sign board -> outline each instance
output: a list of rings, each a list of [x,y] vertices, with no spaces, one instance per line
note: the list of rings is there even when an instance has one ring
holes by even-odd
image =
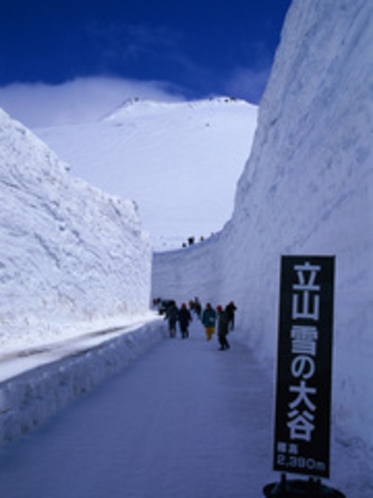
[[[329,478],[331,385],[332,359],[333,298],[334,290],[334,257],[318,256],[283,256],[281,260],[281,274],[278,343],[276,402],[274,447],[274,470]]]

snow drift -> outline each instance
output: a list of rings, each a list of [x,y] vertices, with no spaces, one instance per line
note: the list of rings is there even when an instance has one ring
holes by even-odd
[[[93,322],[103,319],[121,319],[125,316],[145,313],[148,309],[150,286],[151,249],[147,237],[142,231],[134,203],[109,196],[84,182],[71,177],[53,152],[27,129],[0,110],[0,239],[1,243],[0,262],[0,282],[1,286],[0,343],[3,351],[35,342],[35,337],[42,343],[57,340],[60,334],[66,337],[69,323],[73,325],[71,334],[76,335],[79,329],[92,327]]]
[[[316,0],[312,2],[294,2],[288,13],[272,73],[259,110],[258,126],[251,154],[237,188],[233,217],[219,234],[198,246],[181,251],[154,255],[153,282],[153,295],[185,300],[198,295],[202,300],[225,304],[233,298],[238,306],[238,324],[246,330],[247,339],[272,372],[276,348],[280,254],[336,255],[336,274],[334,362],[334,421],[373,446],[373,396],[371,388],[372,370],[371,364],[373,309],[372,305],[373,205],[373,92],[373,4],[364,0],[352,2],[336,2],[332,0]]]

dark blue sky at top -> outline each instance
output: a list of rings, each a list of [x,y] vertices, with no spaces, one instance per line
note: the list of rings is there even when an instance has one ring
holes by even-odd
[[[252,101],[259,99],[273,59],[286,13],[292,0],[45,0],[44,0],[0,0],[0,87],[16,82],[59,84],[81,77],[103,76],[124,78],[145,81],[164,81],[170,92],[181,93],[187,98],[196,98],[225,94],[239,74],[246,71],[253,77]]]

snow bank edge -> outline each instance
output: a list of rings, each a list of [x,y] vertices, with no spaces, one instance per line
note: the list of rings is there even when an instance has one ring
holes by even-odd
[[[3,382],[0,385],[0,445],[16,441],[38,427],[48,419],[76,399],[93,389],[101,383],[119,372],[140,356],[148,351],[163,339],[166,331],[160,322],[156,320],[138,329],[106,342],[94,348],[35,369]]]

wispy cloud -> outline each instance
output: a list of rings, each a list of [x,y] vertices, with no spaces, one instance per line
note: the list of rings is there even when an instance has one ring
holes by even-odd
[[[13,84],[0,88],[0,106],[12,117],[20,121],[30,128],[53,126],[97,120],[115,109],[127,99],[136,97],[140,98],[167,101],[183,100],[176,87],[166,82],[155,81],[145,82],[115,78],[93,77],[91,78],[82,78],[59,85],[33,84]]]
[[[193,58],[194,45],[186,34],[169,26],[160,24],[152,24],[148,22],[129,24],[122,22],[100,23],[96,21],[85,27],[87,44],[94,53],[96,58],[96,74],[111,75],[122,77],[134,77],[138,79],[153,79],[165,81],[172,81],[183,89],[183,94],[191,97],[199,91],[203,94],[205,86],[214,86],[210,84],[214,77],[211,68]],[[205,85],[207,80],[210,85]]]
[[[255,69],[237,68],[227,80],[225,84],[225,89],[228,95],[231,95],[235,97],[242,98],[254,104],[258,104],[264,91],[271,69],[270,67],[256,70]]]

